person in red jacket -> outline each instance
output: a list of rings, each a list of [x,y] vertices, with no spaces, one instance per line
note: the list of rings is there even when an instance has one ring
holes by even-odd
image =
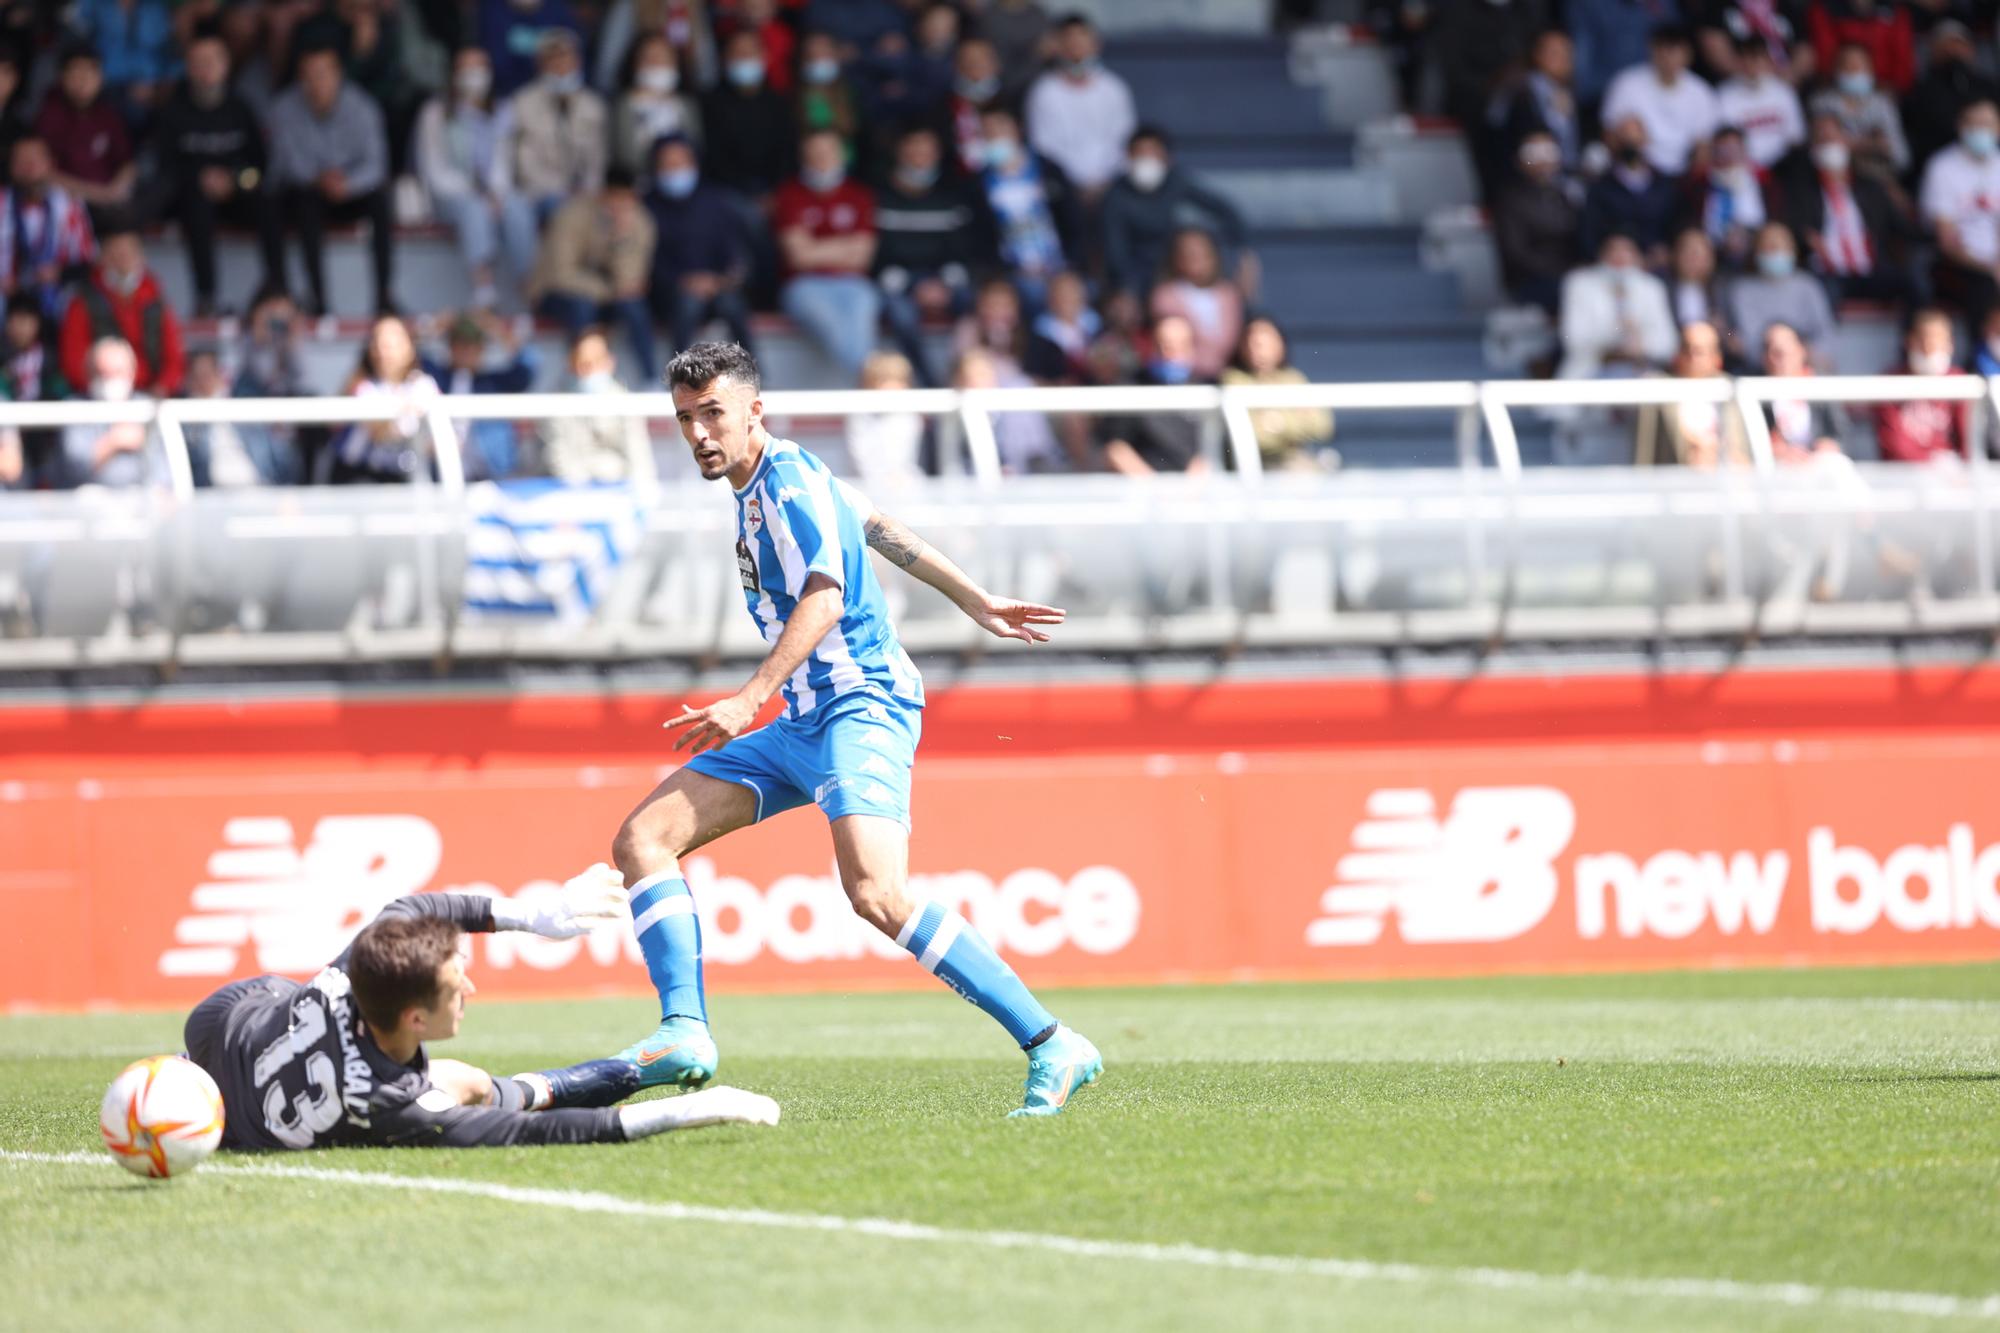
[[[72,385],[88,383],[87,361],[90,347],[102,337],[118,337],[130,344],[137,354],[136,391],[161,398],[178,394],[185,372],[184,348],[180,321],[166,302],[157,281],[147,269],[138,233],[127,225],[118,225],[101,238],[101,261],[77,287],[64,315],[60,339],[61,368]]]
[[[1878,83],[1898,96],[1908,92],[1917,74],[1910,14],[1904,5],[1886,0],[1814,0],[1807,17],[1817,69],[1833,71],[1841,45],[1851,42],[1869,51]]]
[[[1880,451],[1885,460],[1923,463],[1948,455],[1965,458],[1967,441],[1971,438],[1971,403],[1930,400],[1880,403],[1872,410]],[[1966,373],[1956,365],[1952,318],[1941,310],[1932,308],[1919,311],[1913,318],[1905,341],[1905,363],[1889,373],[1959,376]]]

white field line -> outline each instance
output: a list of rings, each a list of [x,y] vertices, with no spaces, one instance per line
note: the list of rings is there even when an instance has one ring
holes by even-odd
[[[1937,1318],[2000,1319],[2000,1294],[1981,1297],[1789,1283],[1754,1283],[1722,1279],[1617,1277],[1581,1272],[1562,1274],[1492,1268],[1446,1267],[1352,1259],[1270,1255],[1192,1246],[1095,1239],[1045,1233],[956,1229],[892,1220],[642,1201],[602,1193],[528,1188],[448,1177],[420,1177],[273,1163],[211,1163],[203,1169],[210,1174],[301,1180],[412,1192],[465,1196],[571,1211],[736,1226],[859,1235],[882,1239],[1003,1250],[1031,1250],[1084,1258],[1379,1283],[1740,1304],[1836,1309]],[[112,1165],[110,1158],[98,1153],[41,1153],[0,1149],[0,1161],[25,1164]]]

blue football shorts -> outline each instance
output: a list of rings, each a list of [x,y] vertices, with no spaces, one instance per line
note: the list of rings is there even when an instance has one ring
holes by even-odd
[[[788,715],[688,760],[687,769],[750,788],[758,799],[757,821],[809,803],[817,804],[829,821],[853,814],[888,816],[909,829],[911,773],[921,728],[921,710],[868,689],[843,694],[798,719]]]

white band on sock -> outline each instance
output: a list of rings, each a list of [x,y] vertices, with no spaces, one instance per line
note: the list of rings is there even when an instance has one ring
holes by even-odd
[[[918,928],[930,904],[925,903],[919,905],[913,910],[896,936],[895,943],[900,947],[908,949],[910,941]]]
[[[946,912],[926,949],[918,960],[926,970],[935,973],[942,960],[967,924],[962,916],[954,912]]]
[[[653,926],[661,921],[674,916],[693,913],[696,907],[690,894],[680,893],[660,900],[645,910],[633,923],[634,936],[642,936]]]
[[[684,878],[681,872],[677,867],[676,869],[660,871],[641,879],[628,890],[628,897],[635,897],[660,885]]]

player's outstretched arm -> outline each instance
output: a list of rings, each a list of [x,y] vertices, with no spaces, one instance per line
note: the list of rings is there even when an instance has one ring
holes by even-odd
[[[893,564],[943,593],[977,624],[998,637],[1019,639],[1032,643],[1049,641],[1048,628],[1061,624],[1067,612],[1059,608],[993,596],[971,579],[956,563],[894,518],[878,511],[869,517],[864,529],[869,546]]]

